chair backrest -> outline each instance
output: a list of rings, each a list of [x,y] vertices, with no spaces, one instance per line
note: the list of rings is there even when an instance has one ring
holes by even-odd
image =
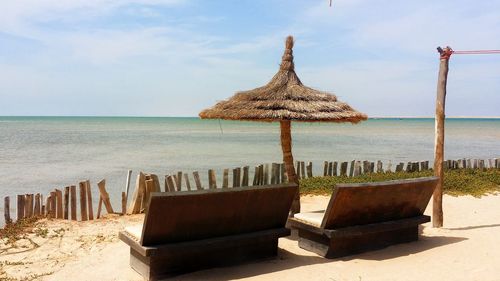
[[[398,180],[374,183],[350,184],[340,184],[335,187],[334,193],[331,197],[322,222],[321,227],[325,229],[332,229],[350,226],[367,224],[400,219],[421,215],[423,214],[437,183],[438,177],[425,177],[412,179]]]
[[[188,241],[231,235],[284,227],[286,222],[293,199],[298,189],[297,184],[274,185],[253,187],[247,187],[166,193],[152,193],[150,198],[149,207],[146,211],[140,244],[145,246]]]

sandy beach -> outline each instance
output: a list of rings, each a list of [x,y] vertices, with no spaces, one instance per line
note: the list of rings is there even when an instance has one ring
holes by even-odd
[[[280,239],[278,258],[230,267],[210,269],[177,276],[173,280],[433,280],[500,280],[500,244],[497,239],[500,235],[500,196],[491,195],[480,198],[466,196],[458,197],[444,196],[445,227],[441,229],[432,228],[429,222],[423,225],[421,240],[417,242],[392,246],[388,248],[340,259],[328,260],[299,248],[295,236]],[[0,280],[142,280],[141,276],[129,267],[129,248],[117,238],[117,232],[127,226],[141,223],[144,215],[126,216],[111,216],[91,223],[87,222],[50,221],[42,220],[33,229],[33,233],[27,234],[24,239],[18,240],[13,247],[3,240],[0,249]],[[323,209],[329,197],[321,196],[307,196],[302,198],[303,209],[307,211]],[[430,205],[426,213],[431,211]]]

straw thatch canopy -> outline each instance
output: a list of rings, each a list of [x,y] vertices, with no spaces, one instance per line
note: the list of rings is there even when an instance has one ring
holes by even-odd
[[[286,40],[285,49],[279,71],[271,80],[267,85],[252,90],[239,92],[229,99],[219,102],[214,106],[199,113],[200,118],[217,119],[259,121],[277,121],[284,120],[314,122],[348,122],[355,123],[367,119],[366,115],[355,110],[347,104],[339,101],[335,95],[329,93],[316,90],[303,85],[294,70],[293,53],[292,49],[294,42],[292,36],[288,36]]]

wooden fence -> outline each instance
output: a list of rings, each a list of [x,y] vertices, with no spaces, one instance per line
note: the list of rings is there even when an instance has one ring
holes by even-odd
[[[163,190],[158,175],[139,172],[136,179],[135,187],[128,206],[128,198],[132,170],[128,171],[126,186],[121,195],[121,207],[119,212],[114,211],[110,198],[105,186],[105,180],[101,180],[97,185],[99,199],[95,218],[92,197],[93,195],[90,180],[79,182],[77,191],[77,186],[73,185],[51,191],[45,199],[41,193],[17,195],[17,220],[35,217],[46,217],[56,219],[77,220],[84,221],[97,219],[101,217],[103,204],[108,214],[137,214],[142,212],[146,209],[151,192],[171,192],[236,187],[243,187],[253,185],[280,184],[288,181],[286,171],[283,163],[260,164],[253,168],[253,180],[250,174],[251,170],[249,166],[239,167],[231,169],[223,169],[221,184],[217,184],[217,178],[215,169],[209,169],[207,175],[208,186],[203,185],[198,171],[192,172],[193,185],[190,179],[190,174],[180,171],[164,176]],[[394,165],[390,161],[384,166],[381,160],[375,162],[354,160],[349,162],[323,161],[323,173],[319,176],[340,176],[351,177],[369,173],[400,172],[415,172],[430,169],[428,161],[400,163]],[[444,161],[445,169],[475,169],[500,168],[500,158],[486,160],[478,159],[461,159]],[[312,162],[297,161],[295,166],[298,178],[314,177]],[[12,223],[13,219],[10,214],[11,207],[10,196],[5,196],[4,201],[4,216],[6,224]],[[80,216],[77,218],[78,208]]]

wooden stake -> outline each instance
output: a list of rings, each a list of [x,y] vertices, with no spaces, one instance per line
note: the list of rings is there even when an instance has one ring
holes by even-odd
[[[249,166],[244,166],[243,169],[243,173],[242,186],[245,187],[249,186]]]
[[[76,186],[72,185],[74,186],[70,186],[70,198],[71,220],[77,221],[77,199],[76,190]]]
[[[101,218],[101,213],[103,202],[102,197],[99,197],[98,204],[97,212],[96,217],[97,219]]]
[[[34,198],[34,195],[32,194],[26,194],[25,197],[25,216],[26,218],[30,218],[33,217]]]
[[[188,174],[186,174],[188,173],[184,174],[184,178],[186,183],[186,187],[188,191],[191,191],[191,185],[190,183]]]
[[[209,169],[208,172],[209,185],[209,189],[215,189],[217,188],[216,179],[216,175],[214,170],[213,169]]]
[[[255,186],[259,184],[259,180],[260,176],[259,173],[260,169],[259,166],[255,166],[254,171],[254,175],[253,184],[251,185]]]
[[[182,171],[180,171],[177,173],[176,180],[177,191],[181,191],[182,189],[182,175],[183,175]]]
[[[57,218],[57,193],[58,192],[54,191],[52,192],[51,193],[51,204],[50,202],[51,208],[51,218]]]
[[[229,178],[228,180],[229,174],[229,169],[224,169],[223,172],[223,181],[222,188],[228,188],[228,186]],[[233,172],[233,178],[234,176],[234,170]]]
[[[11,197],[8,196],[4,197],[4,216],[5,224],[9,224],[12,223],[12,220],[10,216],[10,198]]]
[[[328,162],[327,172],[327,176],[333,176],[333,162]]]
[[[110,214],[114,213],[111,203],[109,195],[105,187],[106,182],[105,179],[104,179],[97,183],[98,187],[100,196],[100,200],[102,200],[102,205],[103,203],[105,207],[108,214]],[[154,181],[152,180],[151,180],[152,182]]]
[[[307,167],[307,177],[309,178],[313,177],[312,164],[312,162],[308,162]]]
[[[329,169],[328,168],[329,162],[328,161],[324,161],[324,163],[323,176],[325,177],[329,175],[328,172]]]
[[[133,193],[132,200],[129,205],[127,212],[129,214],[136,214],[140,213],[141,209],[142,199],[145,189],[144,184],[145,179],[145,175],[141,172],[137,175],[135,189]]]
[[[240,187],[241,185],[241,168],[239,167],[233,169],[233,187]]]
[[[87,204],[87,200],[86,196],[87,196],[86,186],[86,182],[81,182],[79,183],[80,199],[80,207],[81,217],[81,221],[87,221],[88,219]]]
[[[35,200],[34,215],[38,217],[41,216],[42,212],[41,214],[41,200],[40,195],[38,192],[35,196]]]
[[[173,192],[177,191],[175,189],[175,183],[174,176],[168,175],[167,178],[167,182],[168,190],[169,192]]]
[[[64,218],[63,211],[63,195],[61,190],[57,189],[55,189],[56,199],[56,218],[58,219],[62,219]]]
[[[121,206],[122,208],[121,213],[122,215],[126,215],[126,209],[127,201],[127,197],[126,192],[122,191],[121,202],[122,203]]]
[[[70,187],[68,186],[67,185],[64,189],[64,198],[63,219],[69,219],[69,191]]]
[[[333,161],[332,170],[332,176],[337,176],[338,164],[339,163],[335,161],[334,163]]]
[[[90,182],[89,180],[86,180],[85,184],[86,184],[87,197],[88,201],[88,216],[89,220],[93,220],[94,218],[92,202],[92,194]]]
[[[127,199],[128,199],[129,190],[131,178],[132,170],[128,170],[127,174],[127,178],[125,187],[125,191]]]
[[[25,196],[23,195],[17,195],[17,221],[24,219],[24,200]]]
[[[443,227],[443,214],[442,203],[443,191],[444,173],[443,169],[444,151],[445,121],[445,109],[446,91],[449,61],[452,52],[451,48],[447,47],[444,50],[440,51],[440,63],[438,79],[436,103],[435,132],[435,149],[434,170],[435,176],[439,177],[439,179],[433,194],[433,212],[432,221],[434,227]]]
[[[353,177],[354,175],[354,171],[355,163],[356,161],[354,160],[352,161],[351,162],[349,173],[349,177]],[[346,168],[347,170],[347,167]]]
[[[193,175],[195,182],[197,190],[201,190],[203,189],[200,178],[198,171],[195,171],[194,170]]]

